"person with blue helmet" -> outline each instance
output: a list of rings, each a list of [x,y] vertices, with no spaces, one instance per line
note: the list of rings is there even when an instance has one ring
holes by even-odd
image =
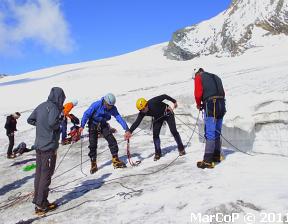
[[[116,140],[111,131],[109,124],[107,123],[111,118],[112,115],[126,132],[129,130],[128,126],[124,119],[120,115],[115,105],[116,101],[115,96],[111,93],[109,93],[103,97],[99,100],[93,103],[84,113],[81,122],[80,133],[82,132],[87,122],[88,122],[89,134],[89,147],[90,151],[88,155],[91,160],[91,167],[90,172],[91,174],[95,173],[98,169],[96,160],[97,156],[97,152],[98,134],[101,133],[108,143],[110,151],[112,155],[112,163],[115,168],[123,168],[127,166],[118,158],[118,145]]]

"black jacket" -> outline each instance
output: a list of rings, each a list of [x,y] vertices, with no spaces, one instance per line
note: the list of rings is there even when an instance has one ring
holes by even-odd
[[[15,132],[16,131],[17,131],[16,127],[17,123],[17,120],[12,116],[14,115],[9,115],[8,117],[7,115],[5,126],[7,136],[8,135]]]
[[[30,124],[36,126],[36,137],[34,147],[42,151],[52,150],[56,150],[59,146],[60,130],[60,119],[61,113],[63,109],[63,104],[66,98],[64,92],[61,88],[57,87],[52,87],[51,91],[47,101],[39,105],[32,113],[26,121]]]
[[[137,118],[130,128],[129,130],[131,133],[138,127],[142,120],[145,116],[151,116],[157,119],[161,118],[164,114],[168,105],[162,101],[166,99],[174,103],[176,102],[176,100],[169,96],[165,94],[162,95],[158,96],[157,96],[149,100],[148,101],[148,107],[149,109],[147,113],[145,113],[140,111],[137,117]]]
[[[225,94],[222,82],[220,78],[216,75],[211,73],[205,72],[204,72],[200,74],[202,82],[203,89],[203,93],[202,100],[204,103],[210,97],[217,96],[221,96],[225,97]]]

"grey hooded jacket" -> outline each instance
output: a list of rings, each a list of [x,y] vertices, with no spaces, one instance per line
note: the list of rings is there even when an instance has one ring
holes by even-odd
[[[26,121],[30,124],[36,126],[36,131],[35,148],[43,151],[54,150],[58,149],[59,145],[60,131],[60,117],[63,110],[63,104],[66,97],[63,90],[58,87],[52,87],[51,91],[47,101],[40,104],[32,113]]]

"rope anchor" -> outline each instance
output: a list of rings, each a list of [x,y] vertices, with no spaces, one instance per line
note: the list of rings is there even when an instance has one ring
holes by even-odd
[[[132,167],[138,166],[141,162],[142,161],[138,160],[135,162],[132,161],[130,151],[130,141],[128,138],[127,142],[127,146],[126,150],[128,159],[129,162]]]

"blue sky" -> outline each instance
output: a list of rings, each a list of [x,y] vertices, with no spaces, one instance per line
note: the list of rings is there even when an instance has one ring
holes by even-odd
[[[191,0],[180,0],[176,1],[160,0],[124,0],[120,1],[114,0],[34,0],[1,0],[0,5],[0,74],[18,74],[43,68],[58,65],[99,59],[118,55],[170,40],[173,32],[184,27],[192,25],[215,16],[229,6],[231,0],[220,0],[216,1],[206,0],[195,1]]]

